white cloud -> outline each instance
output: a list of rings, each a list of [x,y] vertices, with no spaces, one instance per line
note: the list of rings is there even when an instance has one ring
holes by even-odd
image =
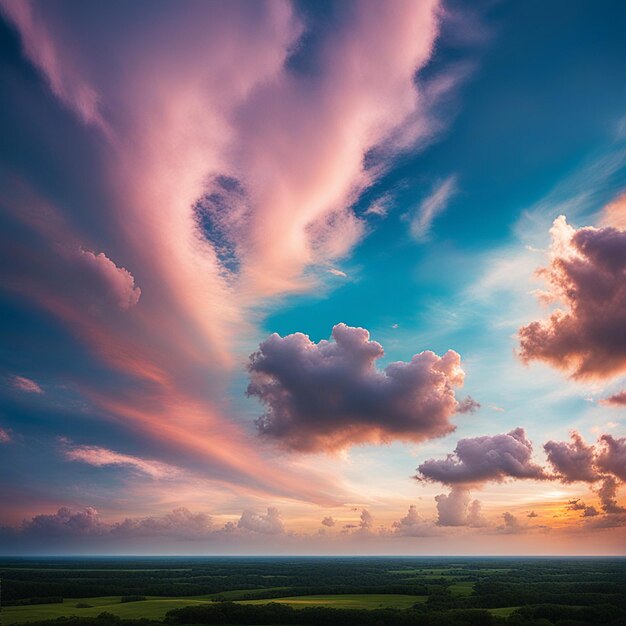
[[[456,175],[450,175],[442,181],[438,182],[434,187],[430,195],[425,198],[420,204],[410,223],[410,231],[413,238],[419,241],[423,241],[428,235],[431,229],[433,221],[446,209],[451,199],[457,193],[457,179]]]

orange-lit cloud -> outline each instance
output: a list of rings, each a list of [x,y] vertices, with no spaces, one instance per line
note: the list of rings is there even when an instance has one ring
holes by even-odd
[[[333,451],[356,444],[384,442],[394,440],[419,441],[442,436],[455,430],[450,418],[456,413],[474,409],[477,405],[473,402],[459,402],[455,396],[455,389],[463,385],[464,377],[459,355],[451,350],[441,357],[428,351],[414,355],[410,362],[394,362],[381,371],[376,368],[376,363],[384,354],[382,346],[371,339],[367,330],[339,324],[332,329],[332,340],[313,343],[306,335],[298,333],[284,337],[274,334],[264,341],[250,358],[249,367],[251,380],[247,393],[260,399],[268,410],[257,422],[260,433],[291,449],[306,451]]]
[[[565,217],[556,218],[552,230],[551,264],[537,273],[548,283],[548,290],[541,297],[548,302],[555,302],[565,308],[558,308],[546,319],[533,322],[519,329],[520,357],[523,361],[542,360],[578,379],[606,379],[626,372],[626,231],[610,226],[599,228],[588,227],[576,229],[567,224]]]

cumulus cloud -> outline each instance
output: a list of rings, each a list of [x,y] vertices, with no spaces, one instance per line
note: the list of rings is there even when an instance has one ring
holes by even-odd
[[[415,537],[424,537],[436,535],[440,533],[440,529],[432,523],[421,518],[415,505],[411,505],[406,515],[399,520],[394,522],[392,526],[395,533],[402,536]]]
[[[513,479],[558,480],[566,483],[583,482],[592,484],[603,481],[597,492],[603,511],[608,514],[624,512],[616,498],[619,482],[626,479],[626,438],[617,439],[607,434],[600,436],[597,445],[588,445],[577,431],[572,432],[570,442],[548,441],[544,446],[548,462],[552,469],[552,474],[532,461],[532,443],[526,439],[523,429],[518,428],[505,435],[486,436],[459,440],[453,454],[439,460],[429,459],[418,467],[417,479],[437,482],[454,486],[450,494],[436,497],[440,519],[447,525],[467,525],[469,501],[468,487],[491,481],[501,481],[508,478]],[[584,517],[593,517],[599,513],[593,506],[587,506],[580,498],[569,501],[566,508],[573,511],[582,511]],[[527,517],[536,517],[534,511]]]
[[[21,532],[28,535],[36,535],[44,537],[55,537],[61,535],[79,536],[92,535],[101,535],[109,532],[110,526],[100,520],[98,512],[94,507],[88,507],[82,511],[73,511],[67,507],[61,507],[55,514],[40,514],[22,523]]]
[[[453,487],[448,494],[440,494],[435,497],[437,511],[438,515],[437,524],[441,526],[482,526],[486,525],[486,520],[482,517],[480,501],[476,500],[472,501],[468,490],[461,487]]]
[[[360,516],[359,525],[359,529],[364,532],[370,532],[373,528],[374,520],[372,514],[367,509],[363,509]]]
[[[112,526],[111,531],[114,535],[147,537],[158,536],[171,536],[183,538],[201,538],[205,537],[214,530],[212,517],[205,513],[193,513],[186,508],[182,507],[160,516],[151,516],[140,518],[128,518],[121,522]]]
[[[522,523],[516,516],[511,513],[507,511],[502,514],[503,524],[497,527],[497,531],[504,534],[516,534],[527,530],[527,526]]]
[[[555,220],[551,230],[552,241],[550,265],[537,272],[547,283],[548,289],[541,297],[545,301],[558,303],[564,308],[557,308],[545,319],[533,322],[519,329],[520,350],[519,354],[522,361],[542,360],[578,379],[606,379],[626,372],[626,255],[626,231],[610,226],[599,228],[588,227],[576,229],[567,224],[565,217],[561,216]]]
[[[12,385],[17,389],[29,393],[42,394],[43,391],[39,384],[33,380],[23,376],[14,375],[11,379]]]
[[[599,513],[595,507],[593,506],[585,506],[583,510],[583,517],[594,517],[599,515]]]
[[[431,229],[433,222],[447,207],[451,199],[457,191],[457,183],[455,175],[451,175],[442,181],[438,182],[434,187],[430,195],[421,202],[410,223],[410,231],[413,238],[419,241],[424,240],[428,235]]]
[[[599,513],[595,507],[590,505],[586,505],[581,499],[577,498],[569,501],[565,506],[566,510],[575,511],[581,511],[582,517],[594,517],[599,515]]]
[[[327,516],[322,519],[321,524],[324,526],[329,527],[333,527],[337,524],[336,523],[333,517],[329,516]]]
[[[626,511],[626,509],[618,504],[616,496],[617,496],[617,490],[618,484],[616,480],[613,476],[607,476],[603,481],[597,492],[602,508],[606,514],[611,514],[622,513]]]
[[[460,439],[454,452],[445,459],[430,459],[419,465],[417,478],[448,484],[463,484],[467,485],[489,481],[501,481],[507,478],[522,479],[546,479],[544,469],[532,461],[533,447],[522,428],[517,428],[506,434]]]
[[[607,474],[613,476],[622,481],[626,481],[626,438],[615,438],[609,434],[604,434],[599,437],[597,445],[586,444],[579,432],[573,431],[571,435],[572,442],[563,442],[549,441],[544,446],[548,460],[555,472],[555,477],[565,482],[595,482],[604,478]]]
[[[256,533],[272,535],[277,534],[282,534],[285,530],[278,510],[274,507],[268,507],[265,515],[248,510],[243,512],[237,524],[238,528],[244,530]]]
[[[270,507],[265,515],[247,511],[243,512],[238,522],[230,521],[222,525],[216,525],[211,515],[204,512],[193,512],[183,506],[162,514],[126,518],[121,521],[110,522],[103,520],[97,510],[91,506],[78,511],[62,506],[55,513],[37,515],[25,520],[17,527],[0,527],[0,542],[4,541],[18,540],[35,545],[41,542],[78,540],[82,538],[90,545],[96,545],[96,541],[117,543],[124,540],[135,541],[157,537],[185,540],[213,540],[218,541],[230,536],[236,540],[245,536],[251,538],[256,535],[279,535],[284,533],[284,527],[277,509]]]
[[[459,355],[452,350],[440,357],[429,351],[416,354],[410,362],[392,362],[383,371],[376,369],[376,361],[384,355],[382,345],[371,340],[367,330],[339,324],[333,328],[331,341],[323,340],[316,344],[303,334],[297,333],[283,337],[273,333],[249,359],[250,382],[247,393],[265,403],[266,413],[255,422],[261,434],[279,441],[287,448],[305,451],[337,450],[353,444],[386,442],[393,439],[419,441],[442,436],[454,430],[450,417],[467,406],[456,399],[454,389],[463,385],[464,377]]]
[[[599,477],[595,467],[595,449],[593,445],[587,445],[580,434],[575,431],[571,433],[572,443],[564,442],[548,441],[544,446],[548,461],[560,479],[564,482],[595,482]]]
[[[602,472],[612,474],[622,481],[626,481],[626,437],[617,439],[609,434],[604,434],[599,438],[600,446],[596,461],[597,468]]]
[[[86,288],[99,290],[95,293],[102,293],[121,309],[127,309],[137,304],[141,294],[140,288],[135,285],[134,278],[130,272],[123,267],[119,267],[103,253],[96,253],[80,248],[75,257],[85,275]]]
[[[0,428],[0,444],[3,443],[8,443],[11,441],[11,437],[8,431],[2,428]]]
[[[64,451],[65,458],[71,461],[77,461],[98,467],[113,466],[125,466],[146,474],[155,479],[173,476],[179,473],[178,468],[172,466],[164,463],[135,456],[121,453],[105,448],[96,446],[73,446],[69,444]]]

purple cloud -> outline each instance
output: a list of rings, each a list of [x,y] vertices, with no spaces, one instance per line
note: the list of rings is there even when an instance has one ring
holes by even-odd
[[[469,491],[461,487],[453,487],[449,493],[437,495],[435,498],[438,516],[437,524],[440,526],[474,526],[478,527],[486,525],[486,521],[482,516],[481,503],[477,500],[471,500]]]
[[[560,479],[564,482],[595,482],[599,477],[595,467],[595,449],[593,445],[586,445],[580,434],[574,431],[571,435],[572,443],[564,442],[549,441],[543,446],[549,462]]]
[[[237,525],[239,529],[250,531],[255,533],[268,534],[283,534],[284,528],[278,509],[272,507],[268,507],[266,515],[259,514],[248,509],[242,513]]]
[[[392,362],[383,371],[376,369],[376,361],[384,355],[382,345],[371,340],[367,330],[339,324],[332,329],[332,340],[314,343],[304,334],[298,333],[282,337],[275,333],[261,344],[258,351],[251,355],[248,368],[250,373],[249,395],[256,397],[267,406],[266,413],[255,422],[261,434],[279,441],[287,448],[304,451],[333,451],[353,444],[386,442],[393,439],[419,441],[442,436],[455,430],[450,418],[456,413],[474,407],[456,399],[454,389],[463,385],[464,377],[459,354],[450,350],[441,357],[429,351],[416,354],[410,362]]]
[[[524,479],[546,479],[544,469],[532,461],[533,447],[522,428],[517,428],[506,434],[460,439],[453,454],[448,455],[446,459],[430,459],[419,465],[417,478],[451,485],[456,484],[470,485],[491,481],[501,481],[507,478]]]
[[[622,481],[626,481],[626,437],[616,439],[609,434],[604,434],[599,439],[601,446],[597,455],[596,464],[599,470],[613,475]]]

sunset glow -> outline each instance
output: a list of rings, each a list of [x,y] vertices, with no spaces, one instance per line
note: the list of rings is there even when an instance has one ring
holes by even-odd
[[[0,0],[2,102],[0,180],[0,554],[442,554],[626,554],[626,527],[626,12],[620,4],[514,2],[213,0],[89,1]]]

